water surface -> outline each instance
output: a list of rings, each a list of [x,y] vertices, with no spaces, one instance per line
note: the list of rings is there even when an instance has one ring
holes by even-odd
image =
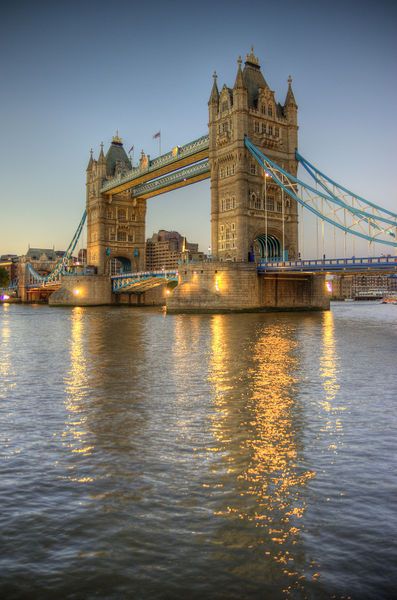
[[[52,308],[45,306],[4,305],[0,307],[0,537],[0,591],[3,598],[271,599],[286,598],[392,598],[396,586],[397,540],[396,397],[397,306],[343,302],[322,313],[218,315],[165,315],[157,310],[133,308]]]

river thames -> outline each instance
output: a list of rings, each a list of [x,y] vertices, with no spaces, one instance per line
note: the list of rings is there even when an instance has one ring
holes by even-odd
[[[285,314],[167,315],[158,310],[120,307],[74,308],[4,304],[0,309],[0,421],[1,443],[0,512],[0,594],[2,598],[210,599],[340,598],[391,599],[397,584],[397,382],[396,378],[397,306],[368,303],[335,303],[330,312]]]

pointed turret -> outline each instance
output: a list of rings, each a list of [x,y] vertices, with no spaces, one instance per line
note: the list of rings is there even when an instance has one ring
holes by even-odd
[[[100,153],[98,159],[98,164],[103,165],[101,164],[105,164],[106,160],[105,159],[104,151],[103,150],[104,146],[103,141],[100,146],[101,146]]]
[[[293,107],[297,108],[297,106],[294,95],[292,89],[292,78],[293,77],[289,76],[288,81],[288,89],[284,105],[286,107],[290,106]]]
[[[236,78],[235,83],[233,89],[233,104],[236,108],[240,109],[248,107],[248,91],[244,79],[242,68],[241,69],[242,62],[241,55],[237,61],[238,65]]]
[[[246,89],[246,88],[243,77],[242,68],[241,69],[242,61],[241,57],[240,55],[237,62],[238,64],[238,68],[235,82],[233,90],[240,89]]]
[[[88,164],[86,170],[88,172],[92,170],[93,165],[94,161],[93,156],[93,149],[91,149],[90,152],[90,156]]]
[[[211,93],[208,104],[218,104],[219,100],[219,93],[217,85],[217,75],[216,71],[214,71],[213,78],[214,79],[212,88]]]

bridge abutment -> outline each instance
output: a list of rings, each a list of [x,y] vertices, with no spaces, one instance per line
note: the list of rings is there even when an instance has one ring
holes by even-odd
[[[49,304],[55,306],[90,306],[107,305],[112,304],[111,281],[109,276],[104,275],[100,275],[90,276],[65,276],[62,280],[61,288],[53,293],[49,298]]]
[[[330,305],[329,295],[325,286],[325,276],[309,274],[258,275],[255,263],[216,262],[197,264],[189,264],[181,266],[179,272],[179,282],[172,294],[167,300],[167,311],[173,313],[201,313],[277,311],[310,310],[328,310]]]

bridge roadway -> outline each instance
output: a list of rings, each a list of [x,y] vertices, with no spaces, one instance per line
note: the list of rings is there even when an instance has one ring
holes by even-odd
[[[306,273],[310,274],[321,273],[353,273],[351,274],[374,272],[397,272],[397,257],[389,256],[387,257],[372,257],[300,260],[294,261],[279,261],[259,262],[257,266],[258,274],[275,273]],[[173,270],[148,271],[132,273],[124,273],[112,276],[112,292],[116,294],[130,292],[136,292],[140,293],[158,286],[178,281],[178,269]]]
[[[397,271],[397,256],[381,256],[379,257],[361,257],[341,258],[329,259],[331,258],[287,261],[273,261],[269,262],[262,261],[258,263],[258,273],[292,272],[290,273],[299,272],[314,273],[318,272],[327,273],[357,273],[361,272],[364,273],[378,271]]]
[[[101,193],[107,195],[114,195],[133,188],[133,195],[145,198],[151,197],[210,177],[210,172],[208,159],[209,155],[209,136],[205,135],[181,147],[177,146],[169,152],[133,169],[106,182],[101,189]]]

